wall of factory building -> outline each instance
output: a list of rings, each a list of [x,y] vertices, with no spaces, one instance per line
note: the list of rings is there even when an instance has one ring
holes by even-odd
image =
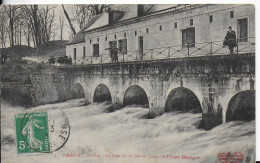
[[[138,50],[138,44],[139,36],[143,36],[143,49],[149,49],[182,45],[182,31],[188,28],[195,27],[195,43],[215,41],[223,41],[229,26],[232,26],[237,33],[238,19],[247,18],[248,24],[248,37],[252,37],[255,35],[254,28],[255,24],[254,9],[254,5],[209,5],[177,13],[172,13],[165,15],[161,15],[154,18],[141,21],[127,25],[121,26],[103,31],[95,32],[86,35],[85,37],[87,49],[87,55],[89,56],[93,54],[93,44],[99,44],[99,54],[109,54],[109,51],[104,49],[109,48],[109,41],[117,41],[123,39],[127,39],[127,51],[133,51]],[[212,22],[210,22],[210,16],[212,16]],[[232,17],[232,13],[233,11],[233,19]]]
[[[137,21],[133,23],[112,28],[85,34],[85,43],[70,45],[66,46],[66,54],[71,56],[74,59],[74,48],[76,48],[76,56],[78,59],[72,61],[75,64],[90,63],[86,58],[83,62],[83,47],[86,46],[86,57],[89,61],[91,55],[93,60],[100,62],[100,55],[106,55],[109,60],[109,50],[106,49],[111,47],[109,42],[113,41],[117,41],[117,48],[119,48],[119,40],[127,39],[127,55],[138,55],[138,51],[140,46],[140,37],[142,37],[144,53],[150,49],[158,48],[160,52],[166,47],[172,47],[172,53],[176,50],[182,50],[182,52],[176,53],[176,57],[183,57],[182,55],[187,54],[187,49],[183,48],[183,39],[184,31],[188,29],[194,30],[193,34],[194,36],[195,47],[191,47],[189,51],[192,53],[196,51],[195,55],[208,55],[211,47],[213,52],[216,51],[220,54],[228,54],[228,48],[224,48],[220,49],[229,26],[232,26],[237,35],[237,38],[240,38],[239,27],[239,21],[242,19],[246,19],[247,23],[246,36],[250,37],[244,42],[239,43],[239,50],[241,49],[250,51],[251,47],[243,48],[248,46],[248,42],[254,42],[255,28],[255,18],[254,11],[255,9],[253,5],[239,4],[241,5],[210,5],[202,6],[197,8],[174,13],[170,13],[143,20]],[[94,55],[94,46],[98,46],[98,55]],[[213,41],[213,42],[218,41],[212,46],[206,44]],[[147,53],[145,57],[149,58],[151,54]],[[197,50],[197,48],[202,48],[203,50]]]
[[[66,55],[71,57],[73,59],[73,63],[74,65],[76,61],[77,64],[81,64],[85,61],[83,59],[84,53],[84,46],[86,49],[86,47],[85,43],[78,43],[80,44],[76,44],[68,45],[66,47]],[[85,54],[86,56],[86,51]]]

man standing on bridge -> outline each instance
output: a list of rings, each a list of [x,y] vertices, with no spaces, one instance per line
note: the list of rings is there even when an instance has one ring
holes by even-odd
[[[229,26],[229,31],[227,31],[227,33],[225,37],[225,39],[223,43],[224,46],[228,46],[230,51],[230,54],[234,54],[233,53],[234,46],[235,47],[237,46],[236,39],[236,34],[234,30],[233,31],[231,26]]]

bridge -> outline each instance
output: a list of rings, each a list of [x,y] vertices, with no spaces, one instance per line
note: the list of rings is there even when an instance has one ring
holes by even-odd
[[[48,87],[50,83],[56,83],[51,85],[57,92],[55,97],[71,94],[76,91],[80,96],[85,98],[86,104],[105,101],[111,101],[114,110],[119,109],[125,106],[134,104],[149,107],[149,113],[148,117],[152,118],[165,112],[176,111],[202,113],[202,120],[201,124],[202,128],[209,129],[224,122],[234,120],[240,120],[249,121],[255,118],[254,112],[255,108],[255,84],[254,80],[255,76],[255,62],[254,43],[250,42],[241,42],[242,46],[237,47],[234,54],[228,54],[227,48],[219,44],[217,49],[214,45],[218,43],[209,42],[211,43],[198,44],[194,47],[183,47],[177,50],[172,47],[167,47],[163,50],[154,49],[145,51],[145,57],[141,60],[136,57],[135,61],[128,60],[125,54],[119,54],[119,62],[113,64],[109,61],[105,62],[104,56],[96,57],[95,62],[92,56],[92,61],[85,58],[83,59],[91,63],[86,64],[67,66],[57,66],[57,72],[51,75],[47,74],[43,74],[31,76],[32,82],[36,90],[39,82],[43,88],[35,95],[39,102],[43,97],[47,97],[53,100],[54,95]],[[182,57],[172,57],[179,52],[186,54]],[[164,58],[156,58],[155,52],[160,56],[167,54]],[[149,53],[154,55],[147,57],[151,59],[145,59]]]

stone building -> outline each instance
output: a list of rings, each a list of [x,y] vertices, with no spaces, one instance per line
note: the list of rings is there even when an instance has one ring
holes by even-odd
[[[107,63],[111,62],[110,56],[111,52],[111,47],[116,47],[118,50],[118,58],[119,62],[163,59],[170,57],[181,57],[216,54],[217,55],[229,53],[228,48],[222,48],[224,38],[229,26],[232,26],[236,33],[239,45],[236,50],[239,52],[249,52],[253,49],[247,48],[248,42],[254,42],[255,30],[255,9],[253,5],[245,4],[221,4],[177,5],[147,5],[113,5],[108,12],[95,16],[75,35],[74,39],[70,41],[66,47],[66,54],[72,56],[74,64]]]

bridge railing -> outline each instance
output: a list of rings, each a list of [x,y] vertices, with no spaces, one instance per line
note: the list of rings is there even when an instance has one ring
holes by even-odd
[[[164,47],[149,49],[145,49],[141,51],[137,50],[133,51],[127,51],[126,53],[122,53],[118,52],[117,57],[118,55],[118,62],[128,62],[139,61],[156,60],[174,58],[181,58],[192,57],[203,56],[222,55],[226,55],[230,54],[229,46],[223,46],[223,40],[221,41],[217,41],[197,43],[188,45],[180,45],[174,46]],[[249,37],[247,38],[242,38],[234,40],[237,44],[234,48],[233,54],[254,53],[255,51],[255,37]],[[111,60],[110,54],[102,54],[97,57],[91,56],[79,57],[73,60],[73,64],[79,65],[94,64],[111,63],[116,62]]]

